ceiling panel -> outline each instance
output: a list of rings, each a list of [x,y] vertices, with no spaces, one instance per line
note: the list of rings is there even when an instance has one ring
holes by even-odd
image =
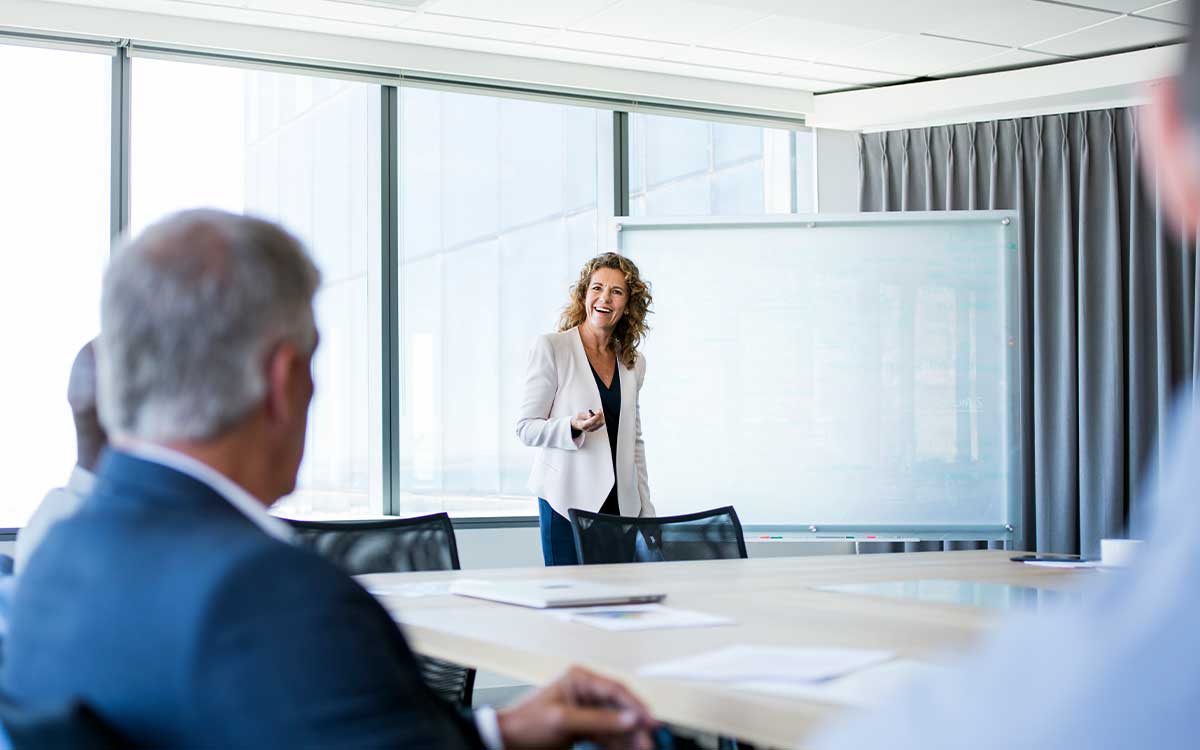
[[[921,33],[932,22],[950,15],[973,15],[997,4],[1006,4],[1008,0],[705,0],[708,4],[772,10],[780,15],[838,25],[901,33]]]
[[[412,15],[412,11],[326,0],[249,0],[244,6],[249,9],[347,22],[380,25],[394,25],[407,19]]]
[[[1108,22],[1053,39],[1030,45],[1033,50],[1065,55],[1082,56],[1169,42],[1185,36],[1187,30],[1176,25],[1134,17],[1124,16]]]
[[[539,42],[542,46],[591,51],[653,59],[670,59],[678,57],[687,49],[686,45],[669,43],[605,34],[589,33],[574,31],[556,31],[547,36]]]
[[[1174,0],[1168,2],[1138,11],[1138,15],[1169,21],[1181,24],[1187,24],[1189,21],[1189,16],[1188,5],[1182,0]]]
[[[923,32],[1014,47],[1026,45],[1111,19],[1114,15],[1106,12],[1038,2],[1034,0],[1009,0],[970,12],[947,14],[926,23]]]
[[[1164,0],[1069,0],[1074,4],[1112,11],[1118,13],[1131,13],[1152,6],[1157,2],[1161,3]],[[1036,0],[1040,4],[1051,4],[1059,0]]]
[[[947,68],[942,70],[934,71],[933,75],[943,75],[972,73],[1006,68],[1065,61],[1071,59],[1053,55],[1025,50],[1010,49],[964,64]]]
[[[823,62],[917,76],[962,65],[998,52],[998,48],[989,45],[910,34],[892,36],[871,44],[832,53],[818,61]]]
[[[620,0],[433,0],[423,6],[421,10],[443,14],[470,17],[513,23],[561,28],[579,22],[614,4]]]
[[[891,73],[825,64],[800,61],[792,61],[782,69],[782,73],[803,77],[838,82],[840,87],[851,85],[873,84],[894,82],[909,79],[909,75]]]
[[[791,61],[773,56],[733,51],[700,46],[680,45],[677,52],[671,58],[679,60],[709,66],[777,74]]]
[[[742,51],[802,59],[814,59],[833,50],[863,45],[889,36],[891,32],[807,20],[785,15],[776,14],[760,20],[738,31],[722,37],[714,46]]]
[[[766,17],[765,12],[689,0],[625,0],[571,27],[576,30],[683,43],[705,43],[728,34]]]
[[[404,28],[473,37],[522,42],[535,42],[555,33],[553,29],[545,27],[442,15],[433,13],[419,13],[413,15],[402,24]]]

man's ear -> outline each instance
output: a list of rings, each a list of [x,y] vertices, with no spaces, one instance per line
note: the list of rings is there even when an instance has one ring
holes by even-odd
[[[1147,157],[1144,161],[1148,183],[1158,186],[1157,194],[1179,232],[1192,232],[1200,221],[1200,154],[1198,136],[1200,125],[1187,122],[1180,107],[1178,78],[1170,78],[1156,83],[1151,87],[1149,104],[1145,108],[1139,122],[1140,140],[1145,148]]]
[[[266,369],[267,390],[265,407],[268,420],[274,424],[289,424],[295,417],[294,411],[299,408],[294,393],[302,385],[299,381],[307,365],[305,355],[289,342],[281,342],[272,351],[267,360]]]

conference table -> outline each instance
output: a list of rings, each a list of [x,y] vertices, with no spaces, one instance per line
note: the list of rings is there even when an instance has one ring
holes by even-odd
[[[1035,567],[1009,561],[1012,551],[971,551],[792,557],[367,575],[358,577],[400,623],[413,649],[421,654],[507,675],[532,685],[547,683],[574,663],[621,680],[645,700],[659,719],[676,725],[738,738],[766,747],[800,748],[816,728],[853,708],[855,702],[827,699],[819,693],[799,695],[748,690],[725,683],[651,677],[639,674],[640,667],[740,644],[763,646],[885,649],[905,664],[942,664],[973,645],[1021,606],[1010,608],[820,589],[847,584],[890,584],[896,590],[946,587],[948,582],[966,582],[958,588],[998,591],[997,583],[1020,587],[1021,601],[1070,600],[1081,585],[1105,573],[1096,570]],[[440,584],[457,578],[481,580],[574,579],[655,589],[666,593],[665,606],[731,617],[734,625],[613,632],[558,617],[553,612],[451,595]]]

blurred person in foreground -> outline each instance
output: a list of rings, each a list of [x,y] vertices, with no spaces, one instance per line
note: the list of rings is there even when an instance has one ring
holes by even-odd
[[[95,472],[101,453],[107,444],[107,436],[100,422],[97,409],[96,368],[93,340],[89,341],[78,352],[73,362],[68,381],[67,400],[71,410],[76,434],[77,460],[65,486],[53,489],[43,499],[27,523],[18,533],[15,550],[15,572],[19,574],[24,568],[34,551],[54,524],[74,514],[95,485]]]
[[[1079,607],[1012,624],[947,679],[914,686],[877,714],[851,716],[812,745],[823,750],[876,746],[882,737],[889,748],[1059,750],[1063,748],[1112,749],[1197,747],[1200,725],[1200,597],[1195,596],[1200,569],[1200,411],[1176,415],[1173,436],[1163,448],[1168,466],[1159,485],[1147,490],[1154,517],[1149,537],[1134,568],[1099,579]],[[1159,179],[1160,195],[1177,230],[1192,232],[1200,223],[1200,28],[1194,0],[1185,70],[1181,75],[1156,85],[1141,120],[1141,138]]]
[[[312,304],[320,275],[293,236],[266,221],[206,210],[180,213],[152,226],[116,254],[105,276],[98,348],[99,413],[114,445],[100,460],[95,488],[74,516],[56,525],[21,576],[0,680],[0,690],[28,706],[82,699],[132,747],[209,748],[560,748],[586,738],[606,747],[649,747],[655,725],[644,706],[619,684],[577,668],[510,709],[459,713],[424,685],[413,655],[390,616],[365,590],[322,558],[288,543],[289,527],[266,511],[275,500],[293,490],[304,447],[308,411],[314,388],[310,367],[317,340]]]

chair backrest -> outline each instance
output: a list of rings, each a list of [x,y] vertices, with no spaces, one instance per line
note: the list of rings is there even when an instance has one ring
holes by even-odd
[[[423,516],[372,521],[312,521],[288,520],[296,533],[297,542],[312,549],[351,575],[381,573],[459,570],[460,564],[455,535],[450,518],[445,512]],[[471,707],[475,670],[459,665],[418,655],[417,659],[425,682],[436,692],[451,703],[466,708]]]
[[[311,521],[289,520],[296,533],[297,542],[314,550],[352,575],[372,573],[456,570],[460,568],[458,553],[452,522],[445,512],[425,516],[369,521]]]
[[[13,750],[116,750],[124,746],[118,734],[101,720],[88,706],[77,701],[58,706],[35,709],[18,705],[7,697],[0,695],[0,723],[8,737]]]
[[[640,518],[609,515],[575,509],[569,511],[579,562],[587,564],[744,558],[748,557],[740,522],[732,505],[694,513],[674,516]]]

